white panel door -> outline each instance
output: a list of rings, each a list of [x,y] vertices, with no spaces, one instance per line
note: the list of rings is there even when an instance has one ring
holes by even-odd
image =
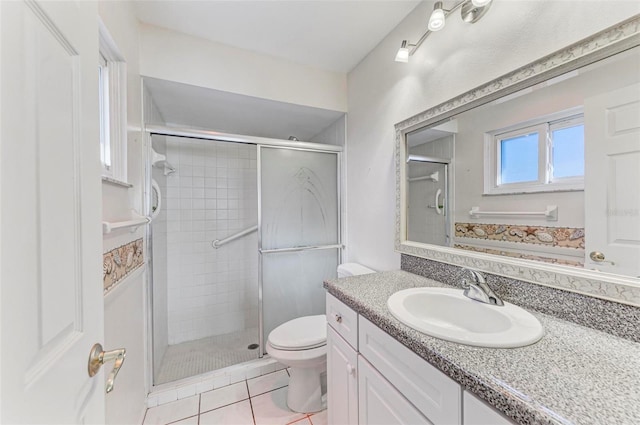
[[[102,373],[90,379],[87,370],[89,353],[93,344],[103,339],[103,309],[101,267],[102,236],[100,231],[101,193],[99,156],[97,80],[98,30],[96,2],[69,1],[65,2],[1,1],[0,6],[1,119],[0,124],[0,240],[1,326],[0,375],[1,390],[0,423],[104,423],[104,377]]]
[[[585,216],[586,250],[585,267],[625,275],[640,276],[640,192],[637,187],[640,180],[640,83],[591,98],[585,100]],[[598,261],[597,253],[604,255],[604,261]],[[596,255],[596,262],[591,258]]]

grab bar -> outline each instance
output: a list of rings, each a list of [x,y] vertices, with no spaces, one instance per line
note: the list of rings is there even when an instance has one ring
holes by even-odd
[[[297,247],[285,248],[258,250],[262,254],[279,253],[294,252],[307,251],[314,250],[318,250],[333,249],[344,248],[343,244],[336,244],[332,245],[311,246]]]
[[[478,206],[473,206],[469,212],[470,217],[475,217],[483,215],[490,215],[513,216],[520,216],[524,215],[531,216],[543,216],[549,221],[557,221],[558,217],[558,209],[557,205],[548,205],[545,211],[528,212],[524,211],[480,211]]]
[[[216,239],[211,243],[213,248],[218,249],[219,247],[239,238],[251,233],[255,231],[257,231],[258,226],[256,225],[251,227],[230,236],[224,239],[220,240]]]

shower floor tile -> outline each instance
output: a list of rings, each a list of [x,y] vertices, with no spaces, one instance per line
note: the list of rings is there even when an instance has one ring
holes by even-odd
[[[201,374],[245,362],[258,358],[259,349],[249,350],[248,345],[258,342],[258,331],[256,327],[228,334],[210,337],[169,346],[163,358],[155,384],[158,385]]]

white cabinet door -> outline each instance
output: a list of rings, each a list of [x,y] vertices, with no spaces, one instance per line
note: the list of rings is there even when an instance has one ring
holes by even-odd
[[[1,317],[0,384],[0,423],[104,423],[104,374],[89,378],[87,369],[91,347],[103,338],[103,305],[101,267],[102,236],[101,231],[101,194],[98,127],[98,19],[97,2],[73,1],[0,1],[0,61],[1,65],[0,116],[0,246]]]
[[[387,425],[391,424],[398,425],[406,424],[415,425],[433,425],[430,421],[425,417],[408,401],[378,372],[361,356],[358,356],[359,425]]]
[[[618,90],[593,97],[585,100],[585,230],[586,234],[585,267],[614,273],[640,277],[640,221],[638,217],[640,210],[640,192],[637,188],[640,181],[640,84],[635,84]],[[604,261],[599,261],[596,253],[603,253]],[[592,252],[596,260],[591,259]]]
[[[328,388],[327,392],[328,400],[328,423],[338,425],[354,425],[358,423],[358,397],[357,366],[357,352],[345,341],[340,336],[331,326],[328,326],[327,337],[328,357],[327,376]]]
[[[472,394],[465,390],[463,397],[463,421],[464,425],[511,425],[515,424],[496,410]]]
[[[440,371],[362,316],[359,316],[359,336],[358,340],[360,353],[396,388],[434,424],[443,425],[461,425],[461,403],[462,391],[461,386]]]

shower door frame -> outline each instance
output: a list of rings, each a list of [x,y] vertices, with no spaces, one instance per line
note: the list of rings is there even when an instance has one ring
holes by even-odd
[[[144,135],[144,161],[145,166],[144,173],[145,177],[143,190],[145,215],[149,217],[151,212],[152,170],[151,159],[152,139],[153,135],[215,141],[251,144],[255,145],[258,150],[256,167],[258,195],[258,230],[258,286],[259,334],[260,350],[257,359],[264,358],[262,265],[261,238],[261,189],[260,146],[316,152],[336,154],[337,168],[337,210],[338,244],[332,247],[338,250],[338,264],[342,263],[344,245],[342,241],[343,232],[342,205],[343,147],[334,145],[295,141],[224,133],[211,130],[202,130],[170,127],[155,125],[146,125]],[[147,309],[147,353],[148,393],[156,390],[174,388],[177,384],[195,378],[191,377],[154,386],[153,319],[153,293],[152,289],[153,279],[152,226],[148,225],[146,235],[146,242],[148,255],[146,267],[147,273],[147,300],[145,304]],[[306,247],[305,250],[318,249],[324,249],[324,247]]]

